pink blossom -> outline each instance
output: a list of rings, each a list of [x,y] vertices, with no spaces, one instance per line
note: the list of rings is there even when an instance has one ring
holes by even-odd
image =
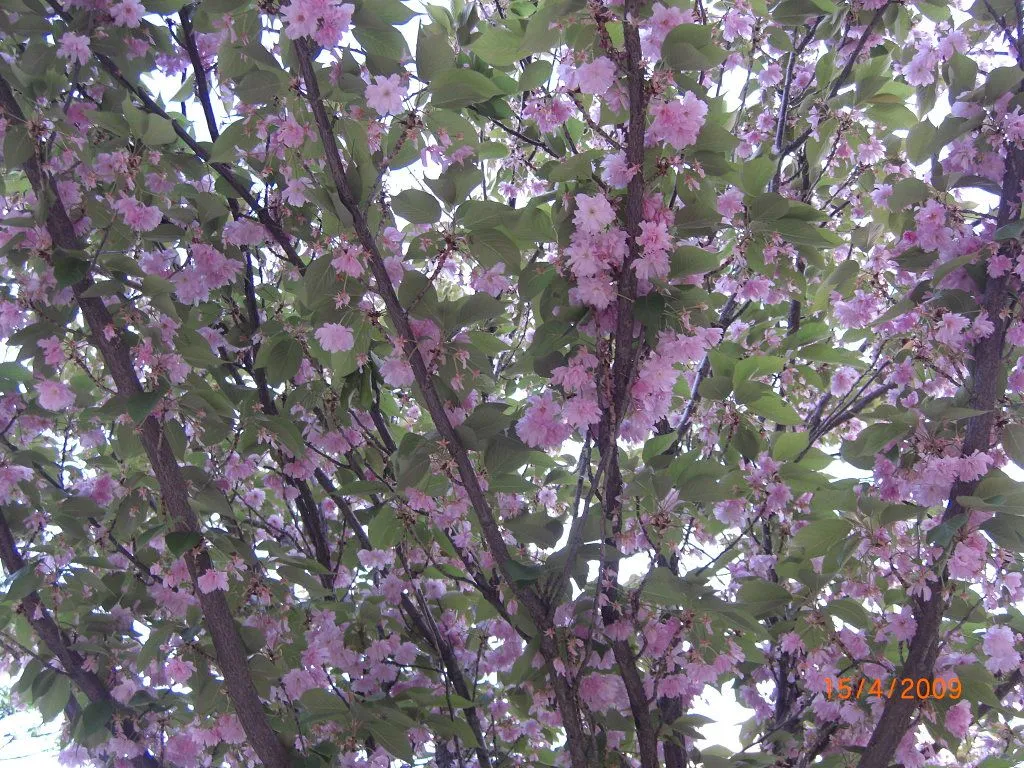
[[[390,567],[393,563],[395,557],[394,552],[385,550],[360,550],[357,554],[358,560],[364,567],[374,569],[382,569]]]
[[[844,366],[837,369],[831,380],[830,391],[834,397],[842,397],[850,392],[858,377],[857,371],[851,367]]]
[[[107,507],[113,502],[119,492],[119,486],[109,474],[105,473],[82,481],[75,486],[76,492],[90,498],[102,507]]]
[[[915,86],[927,86],[935,81],[935,70],[938,58],[937,51],[926,49],[918,52],[904,68],[903,73],[908,84]]]
[[[228,580],[227,573],[217,570],[211,568],[198,577],[197,582],[200,591],[205,594],[209,594],[217,590],[228,591]]]
[[[1014,647],[1017,639],[1012,629],[1006,625],[996,625],[987,629],[981,648],[988,657],[985,663],[986,668],[995,675],[1014,670],[1021,665],[1021,657]]]
[[[602,411],[596,400],[591,397],[578,396],[568,399],[562,409],[562,414],[568,424],[576,428],[599,423]]]
[[[123,0],[110,8],[110,13],[115,25],[131,28],[138,28],[145,13],[145,9],[138,0]]]
[[[753,32],[753,17],[737,8],[732,8],[725,16],[723,20],[723,38],[728,42],[732,42],[737,39],[749,40]]]
[[[129,227],[138,232],[144,232],[152,230],[160,224],[162,217],[160,209],[154,206],[147,206],[135,199],[122,195],[118,201],[114,203],[113,208],[122,216]]]
[[[349,327],[336,323],[328,323],[316,330],[315,337],[326,352],[343,352],[352,349],[354,345],[354,336],[352,331]]]
[[[355,6],[350,3],[339,4],[331,1],[323,13],[319,30],[312,35],[314,39],[319,45],[329,49],[338,45],[343,35],[349,31]]]
[[[411,385],[415,379],[413,370],[411,366],[403,357],[398,354],[394,354],[383,361],[380,367],[381,374],[386,384],[393,387],[406,387]]]
[[[763,69],[758,75],[759,84],[763,87],[768,87],[777,85],[783,80],[783,73],[781,65],[777,63],[772,63]]]
[[[970,320],[962,315],[951,312],[946,312],[942,317],[940,321],[940,325],[935,334],[937,340],[943,343],[953,346],[961,346],[963,342],[962,336],[964,331],[970,324]]]
[[[319,4],[313,0],[293,0],[290,4],[282,8],[282,14],[285,24],[285,35],[290,39],[298,39],[305,36],[312,36],[317,30],[319,17],[315,10]]]
[[[1001,277],[1009,273],[1013,266],[1013,262],[1008,256],[1001,252],[995,254],[989,258],[987,265],[987,274],[991,277],[996,278]]]
[[[945,717],[945,724],[946,728],[951,734],[960,739],[965,737],[972,721],[971,702],[964,700],[959,702],[948,710]]]
[[[172,277],[179,300],[184,303],[195,304],[208,300],[211,291],[229,284],[242,269],[241,263],[226,257],[210,245],[195,242],[192,246],[192,261],[187,267]]]
[[[342,248],[338,254],[332,261],[332,265],[338,273],[352,277],[359,277],[364,272],[364,267],[360,257],[363,253],[361,249],[354,246],[347,245]]]
[[[717,199],[717,208],[718,212],[727,219],[731,219],[744,210],[744,195],[742,191],[735,187],[729,187],[726,191],[719,195]]]
[[[307,136],[307,131],[306,127],[298,122],[294,117],[289,115],[279,126],[276,136],[282,144],[290,148],[300,148],[305,143]]]
[[[693,9],[683,10],[675,6],[667,6],[659,2],[654,4],[651,16],[647,23],[644,37],[642,41],[644,55],[649,58],[657,58],[660,54],[661,47],[669,32],[680,24],[694,22],[694,16]]]
[[[628,163],[624,152],[617,152],[606,155],[602,162],[602,172],[601,177],[604,182],[610,186],[615,187],[623,187],[627,185],[636,172],[636,168],[631,168]]]
[[[238,745],[246,743],[247,738],[238,716],[234,714],[224,714],[218,718],[215,732],[218,739],[232,745]]]
[[[400,75],[394,74],[386,77],[375,76],[372,83],[365,88],[365,97],[368,105],[380,114],[396,114],[402,111],[402,101],[408,89],[402,84]]]
[[[926,251],[939,250],[946,247],[951,243],[952,231],[945,227],[946,211],[945,207],[936,200],[929,200],[915,215],[917,243]]]
[[[58,56],[62,58],[68,59],[70,63],[77,63],[84,66],[88,61],[90,54],[89,41],[89,37],[85,35],[77,35],[68,31],[61,37],[58,49]]]
[[[50,380],[41,380],[36,385],[39,405],[49,411],[63,411],[75,403],[75,394],[67,385],[62,382]]]
[[[316,680],[312,672],[306,669],[293,669],[283,675],[281,679],[283,689],[288,697],[293,700],[299,699],[303,693],[318,687]]]
[[[798,633],[794,632],[787,632],[780,637],[779,647],[783,652],[791,654],[805,650],[803,641]]]
[[[747,513],[746,502],[742,499],[733,499],[716,503],[714,507],[714,516],[721,522],[730,526],[739,526],[745,521]]]
[[[687,91],[680,100],[658,101],[653,104],[651,111],[654,119],[649,128],[648,135],[652,141],[664,141],[677,150],[681,150],[695,143],[705,120],[708,109],[707,104],[702,101],[691,91]]]
[[[583,277],[578,280],[577,286],[570,290],[570,297],[599,310],[605,310],[616,298],[616,287],[608,278],[592,277]]]
[[[586,676],[580,681],[579,690],[580,699],[591,711],[600,712],[615,709],[620,709],[628,703],[625,687],[621,677],[617,675],[593,673]]]
[[[569,436],[571,429],[562,418],[560,406],[555,402],[551,390],[543,394],[531,396],[528,400],[529,406],[525,414],[516,427],[517,435],[530,447],[545,449],[558,447]]]
[[[228,222],[223,229],[223,239],[226,244],[239,246],[260,244],[267,240],[267,232],[263,225],[250,219],[240,218]]]
[[[165,666],[165,672],[167,676],[173,683],[180,684],[184,684],[191,676],[195,670],[195,666],[192,662],[176,658],[169,660]]]
[[[8,503],[14,498],[18,483],[28,480],[32,477],[32,471],[29,467],[13,466],[0,466],[0,503]]]
[[[600,232],[615,219],[615,212],[608,200],[602,193],[599,192],[592,196],[581,194],[575,195],[576,211],[574,217],[574,225],[584,232],[594,234]]]
[[[475,272],[471,281],[471,287],[475,290],[492,296],[497,297],[504,291],[511,287],[511,283],[508,278],[504,276],[505,268],[505,263],[499,263],[484,272]]]
[[[609,58],[602,56],[577,68],[576,77],[580,91],[585,94],[604,95],[614,83],[615,65]]]
[[[1007,112],[1003,118],[1003,129],[1008,141],[1016,144],[1019,146],[1024,145],[1024,114],[1022,114],[1019,106],[1012,112]]]

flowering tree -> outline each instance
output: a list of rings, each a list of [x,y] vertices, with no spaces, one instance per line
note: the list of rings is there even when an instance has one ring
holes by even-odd
[[[767,766],[1010,765],[1024,756],[1014,718],[1022,699],[1024,490],[1013,462],[1024,463],[1021,181],[1024,174],[1024,13],[1020,0],[780,0],[618,0],[454,0],[451,8],[392,0],[5,0],[0,9],[0,131],[2,146],[0,437],[0,650],[19,702],[64,719],[67,765],[196,766]],[[734,755],[696,706],[711,687],[753,710]]]

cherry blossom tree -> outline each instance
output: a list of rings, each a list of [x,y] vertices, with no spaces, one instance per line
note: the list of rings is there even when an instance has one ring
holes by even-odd
[[[0,367],[0,661],[17,703],[63,721],[61,761],[68,766],[569,766],[1009,766],[1024,758],[1020,727],[1024,641],[1024,355],[1020,205],[1024,172],[1024,8],[1019,0],[453,0],[449,6],[398,0],[5,0],[0,8],[0,325],[6,360]],[[701,698],[715,688],[750,712],[732,749]]]

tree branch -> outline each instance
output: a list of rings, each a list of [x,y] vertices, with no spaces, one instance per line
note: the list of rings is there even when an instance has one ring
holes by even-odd
[[[198,577],[213,568],[205,544],[201,543],[185,557],[189,572],[205,618],[206,627],[212,639],[228,693],[251,744],[263,763],[271,768],[287,768],[289,761],[287,751],[269,724],[249,669],[246,651],[236,627],[234,618],[223,592],[216,590],[207,594],[198,588]],[[144,393],[122,335],[117,331],[108,337],[107,330],[115,328],[113,319],[102,299],[84,295],[93,284],[88,275],[71,287],[89,329],[92,343],[99,351],[120,396],[129,399]],[[149,414],[140,426],[140,438],[156,476],[164,502],[177,531],[201,534],[200,520],[189,503],[187,484],[160,423],[154,415]],[[45,177],[38,159],[33,155],[22,166],[38,198],[50,200],[46,215],[46,228],[55,246],[69,250],[83,250],[83,246],[51,180]],[[6,115],[23,123],[24,115],[6,80],[0,75],[0,106]]]

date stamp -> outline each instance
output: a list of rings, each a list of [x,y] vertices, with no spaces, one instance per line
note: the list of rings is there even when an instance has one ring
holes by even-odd
[[[826,678],[826,699],[831,700],[858,700],[865,698],[908,699],[913,700],[944,699],[959,700],[963,694],[963,685],[958,677],[945,678],[909,677],[884,680],[877,678],[853,677],[840,678]]]

